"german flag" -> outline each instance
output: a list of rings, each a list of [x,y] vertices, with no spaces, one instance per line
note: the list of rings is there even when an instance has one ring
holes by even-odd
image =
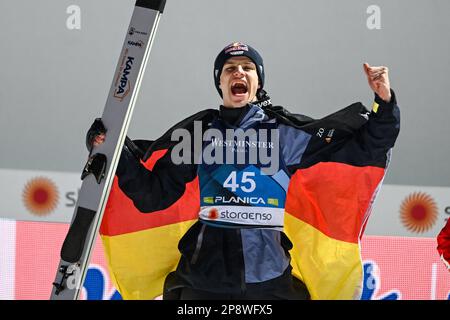
[[[363,269],[360,253],[360,241],[374,201],[385,174],[390,155],[388,149],[392,148],[399,131],[399,116],[393,116],[399,110],[392,105],[374,111],[380,118],[381,127],[373,134],[381,140],[360,145],[361,140],[369,137],[360,137],[355,134],[367,120],[364,116],[366,110],[359,102],[320,120],[315,120],[291,114],[281,107],[272,107],[263,110],[283,123],[308,131],[312,137],[303,156],[303,161],[296,168],[291,178],[287,194],[284,221],[284,231],[294,245],[291,251],[293,274],[305,283],[313,299],[350,299],[359,298],[362,282]],[[142,214],[121,190],[116,179],[112,188],[100,231],[103,241],[112,279],[124,299],[152,299],[162,294],[165,276],[176,269],[180,256],[177,243],[198,218],[200,199],[198,177],[186,185],[184,194],[170,208],[149,214]],[[155,148],[149,159],[142,163],[150,171],[156,162],[166,153],[169,145],[166,141],[170,135],[170,130],[161,139],[160,149]],[[211,111],[196,114],[178,125],[192,129],[192,120],[209,117]],[[326,137],[319,138],[315,132],[324,128],[332,128]]]
[[[292,178],[289,186],[285,212],[285,232],[294,244],[291,251],[293,274],[304,282],[308,288],[312,299],[352,299],[359,298],[362,280],[362,263],[360,255],[360,241],[378,187],[382,181],[385,172],[383,168],[369,166],[365,167],[357,167],[341,163],[323,162],[306,169],[299,169]]]
[[[142,214],[134,205],[131,199],[127,197],[119,187],[117,177],[115,177],[100,230],[110,274],[115,286],[121,294],[124,299],[153,299],[162,294],[164,281],[167,274],[175,270],[180,256],[177,246],[180,239],[190,227],[198,219],[199,205],[199,193],[198,178],[189,183],[183,196],[169,208],[150,214]],[[165,154],[168,150],[158,150],[143,164],[147,169],[151,170],[158,159]]]

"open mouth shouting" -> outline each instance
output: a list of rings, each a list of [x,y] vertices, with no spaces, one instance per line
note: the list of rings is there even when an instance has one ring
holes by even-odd
[[[232,83],[231,88],[231,92],[234,96],[239,97],[245,97],[248,91],[248,88],[246,83],[242,81],[238,81],[240,82],[236,82]]]
[[[241,107],[256,99],[256,92],[258,88],[258,76],[255,64],[247,57],[232,57],[223,65],[219,86],[222,91],[223,105],[227,107]]]

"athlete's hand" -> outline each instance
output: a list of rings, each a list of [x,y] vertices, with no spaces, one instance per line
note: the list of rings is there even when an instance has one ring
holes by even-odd
[[[374,92],[377,93],[380,98],[386,102],[390,102],[391,98],[390,85],[388,73],[389,69],[384,66],[371,67],[368,63],[364,63],[363,67],[368,80],[369,85]]]
[[[88,131],[86,135],[86,145],[88,149],[89,153],[95,145],[95,147],[96,147],[103,143],[105,140],[106,135],[106,131],[107,131],[103,124],[103,123],[100,118],[96,118],[95,120]]]

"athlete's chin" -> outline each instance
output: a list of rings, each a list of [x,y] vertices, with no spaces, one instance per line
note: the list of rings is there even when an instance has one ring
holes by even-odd
[[[241,108],[245,106],[246,104],[247,106],[247,102],[245,101],[243,102],[237,103],[233,103],[232,106],[234,108]]]
[[[239,108],[245,106],[247,103],[248,105],[249,99],[247,95],[245,96],[235,96],[231,97],[230,102],[231,100],[231,105],[235,108]]]

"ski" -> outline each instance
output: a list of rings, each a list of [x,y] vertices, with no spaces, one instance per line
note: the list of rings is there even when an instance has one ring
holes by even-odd
[[[107,135],[104,143],[97,147],[93,148],[81,175],[82,183],[69,230],[62,246],[61,253],[61,259],[57,269],[50,300],[73,300],[79,298],[86,274],[92,252],[112,185],[115,173],[125,139],[140,86],[161,15],[164,9],[166,0],[137,0],[128,29],[101,119],[107,130]]]

